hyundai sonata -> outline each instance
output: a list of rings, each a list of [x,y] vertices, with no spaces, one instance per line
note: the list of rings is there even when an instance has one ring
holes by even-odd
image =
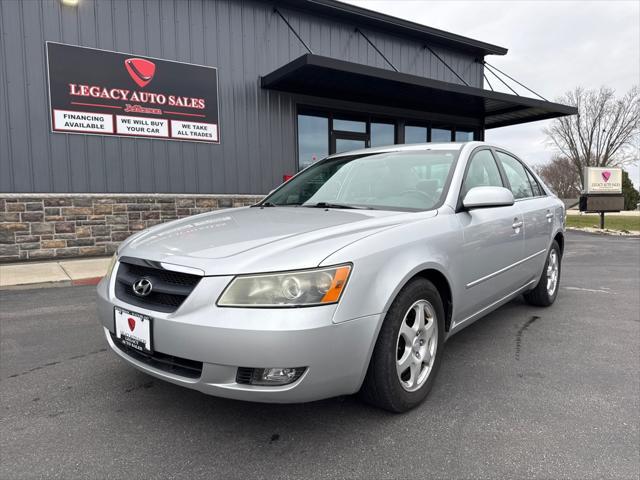
[[[305,169],[254,206],[211,212],[155,226],[128,239],[120,248],[107,275],[98,286],[98,312],[109,346],[127,363],[155,377],[216,396],[263,402],[302,402],[358,392],[370,403],[392,411],[405,411],[419,404],[433,387],[447,338],[522,293],[531,305],[552,305],[558,293],[564,238],[564,206],[534,172],[512,153],[482,142],[394,146],[361,150],[330,156]]]

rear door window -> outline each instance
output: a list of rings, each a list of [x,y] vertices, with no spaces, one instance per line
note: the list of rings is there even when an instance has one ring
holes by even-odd
[[[541,186],[531,173],[529,170],[526,170],[527,175],[533,190],[534,196],[543,196],[546,194],[545,193]]]

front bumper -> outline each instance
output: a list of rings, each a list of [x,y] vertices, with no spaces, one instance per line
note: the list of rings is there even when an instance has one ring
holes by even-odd
[[[380,323],[380,315],[362,317],[334,324],[332,319],[337,305],[302,308],[257,309],[249,308],[217,308],[215,301],[232,277],[204,277],[183,304],[173,313],[161,313],[130,305],[116,298],[113,293],[113,281],[107,277],[98,285],[98,317],[105,329],[105,335],[112,350],[131,365],[158,378],[215,396],[251,401],[289,403],[312,401],[335,396],[354,393],[361,387]],[[153,317],[153,347],[156,352],[204,363],[200,378],[189,378],[156,368],[125,353],[113,343],[110,333],[114,333],[114,305]],[[236,383],[237,367],[267,368],[272,367],[302,367],[308,368],[295,383],[283,386],[256,386]]]

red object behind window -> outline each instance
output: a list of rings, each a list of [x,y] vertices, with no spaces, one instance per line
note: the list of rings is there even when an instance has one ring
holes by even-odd
[[[285,183],[291,179],[295,175],[285,174],[283,176],[283,183]]]

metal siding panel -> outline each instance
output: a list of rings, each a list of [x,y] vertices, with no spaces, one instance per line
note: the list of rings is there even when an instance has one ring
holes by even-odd
[[[80,187],[77,191],[104,191],[107,185],[106,178],[107,172],[104,146],[105,142],[105,138],[101,136],[83,136],[85,143],[85,155],[83,160],[87,166],[87,184]],[[98,24],[96,8],[96,1],[87,1],[78,6],[78,17],[79,35],[81,44],[93,47],[98,47],[98,36],[100,29]]]
[[[153,171],[154,164],[153,157],[153,150],[152,146],[153,140],[145,139],[123,139],[120,141],[133,143],[135,155],[137,182],[137,191],[142,192],[155,192],[155,176],[147,173]],[[129,1],[129,20],[131,40],[131,52],[137,54],[149,55],[147,2],[133,1]]]
[[[6,56],[6,50],[8,47],[8,36],[3,26],[3,22],[9,17],[5,14],[5,0],[1,0],[0,3],[0,192],[9,192],[14,191],[14,178],[12,161],[13,157],[10,130],[9,100],[7,91],[8,87]]]
[[[24,17],[18,21],[20,2],[1,0],[3,37],[0,121],[9,126],[0,136],[1,188],[7,191],[102,192],[163,192],[264,193],[280,183],[283,174],[295,171],[297,161],[295,130],[295,103],[290,95],[260,89],[259,77],[281,66],[307,51],[273,11],[271,3],[253,0],[83,0],[77,8],[64,7],[56,0],[24,3]],[[44,40],[49,40],[209,65],[218,67],[221,145],[210,145],[158,140],[55,134],[50,133],[44,54]],[[315,53],[389,69],[389,64],[353,29],[358,25],[300,11],[281,9]],[[456,81],[452,74],[417,41],[366,28],[365,33],[399,70],[442,80]],[[471,55],[438,46],[434,47],[471,85],[482,86],[482,67],[474,63]]]
[[[235,127],[235,110],[232,81],[231,64],[231,45],[225,44],[225,39],[230,38],[230,6],[227,0],[218,2],[217,16],[216,20],[218,27],[219,38],[218,49],[220,66],[219,73],[219,88],[220,130],[222,156],[225,161],[223,173],[225,191],[237,191],[237,165],[235,159],[235,136],[239,134]]]
[[[176,19],[176,41],[177,59],[183,61],[192,62],[191,31],[191,14],[189,2],[185,0],[180,0],[175,3],[176,7],[175,11]],[[178,159],[182,166],[185,186],[186,193],[197,193],[197,182],[198,176],[197,165],[195,155],[195,144],[191,142],[178,142],[180,154]]]
[[[8,105],[9,134],[11,138],[13,161],[13,187],[16,192],[29,192],[33,187],[33,182],[31,166],[31,147],[29,131],[28,108],[29,104],[26,88],[26,66],[24,34],[23,30],[25,26],[22,20],[22,4],[17,2],[3,2],[2,17],[3,37],[7,39],[4,51],[4,58],[6,74]]]
[[[246,146],[247,177],[245,186],[241,193],[251,193],[261,188],[262,170],[262,163],[260,156],[258,112],[259,76],[260,69],[258,65],[261,49],[256,40],[257,33],[256,24],[256,8],[255,4],[247,3],[243,11],[242,21],[243,41],[243,51],[247,54],[242,56],[244,58],[243,75],[244,90],[246,97],[246,114],[245,131],[248,132]]]
[[[70,157],[68,153],[68,135],[62,134],[53,134],[50,132],[51,126],[51,120],[49,117],[49,107],[47,103],[46,109],[46,113],[49,124],[47,131],[50,144],[51,154],[50,162],[52,167],[52,176],[51,181],[53,185],[53,192],[70,192]],[[62,24],[61,19],[60,4],[54,0],[49,0],[42,3],[42,13],[44,36],[44,40],[58,41],[62,41]],[[41,67],[46,71],[46,64]]]
[[[204,43],[205,65],[219,66],[219,58],[220,40],[218,36],[217,20],[218,16],[217,10],[218,8],[217,2],[204,2],[203,18],[204,28]],[[224,171],[225,163],[222,154],[222,145],[215,148],[206,147],[202,150],[205,152],[205,158],[209,165],[207,169],[208,180],[206,188],[208,192],[225,192]],[[219,125],[222,142],[226,133],[224,129],[223,121]]]
[[[204,5],[201,0],[191,0],[189,4],[191,40],[191,62],[199,64],[205,64],[205,42]],[[201,144],[194,144],[194,163],[196,168],[197,176],[196,192],[201,193],[207,193],[211,184],[211,159],[207,153],[210,149],[209,145]]]
[[[29,97],[29,118],[30,130],[29,134],[32,147],[33,187],[35,191],[50,191],[52,187],[51,157],[49,139],[48,135],[39,134],[39,132],[45,132],[49,129],[47,84],[46,73],[42,66],[46,63],[44,43],[41,4],[37,2],[23,2],[24,19],[30,24],[25,32],[25,53],[27,60],[26,83],[27,93]]]

